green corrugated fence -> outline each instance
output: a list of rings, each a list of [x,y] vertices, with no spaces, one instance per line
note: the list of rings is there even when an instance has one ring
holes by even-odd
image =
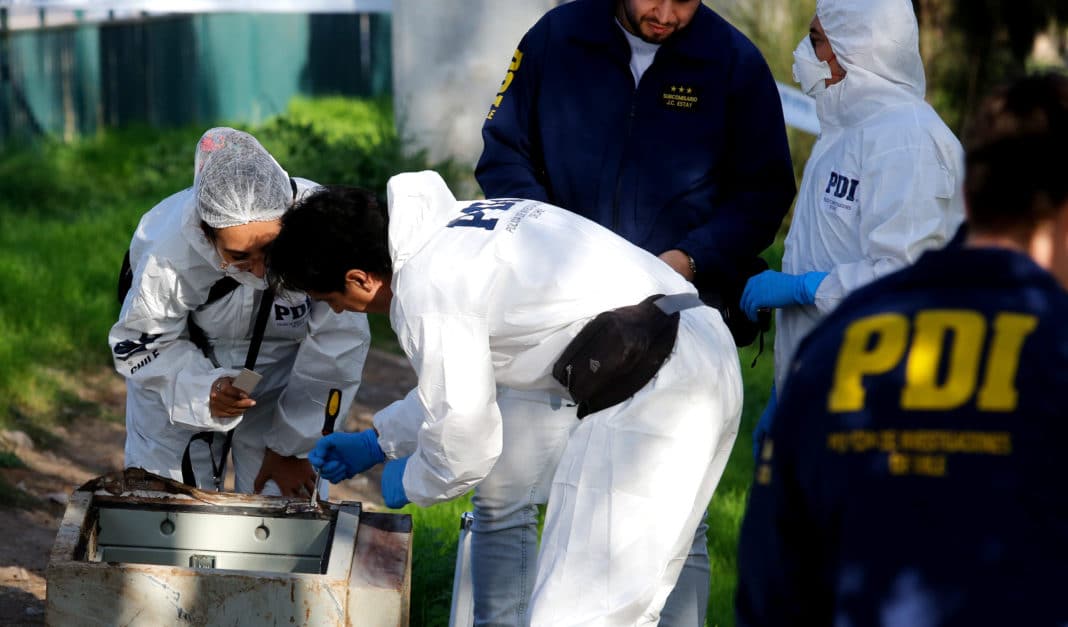
[[[282,111],[294,95],[324,95],[377,96],[391,93],[390,15],[386,14],[192,14],[16,31],[0,31],[0,141],[26,141],[46,134],[67,139],[94,132],[98,127],[142,123],[158,126],[193,124],[210,125],[221,121],[255,123]]]

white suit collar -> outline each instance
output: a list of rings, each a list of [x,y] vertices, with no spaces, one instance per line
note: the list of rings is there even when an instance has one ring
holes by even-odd
[[[457,211],[457,201],[439,174],[428,170],[423,172],[404,173],[394,176],[387,182],[387,192],[389,212],[389,248],[395,274],[400,270],[408,259],[421,249],[424,245]]]

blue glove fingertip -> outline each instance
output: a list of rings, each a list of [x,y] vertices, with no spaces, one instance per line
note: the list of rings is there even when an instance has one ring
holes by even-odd
[[[313,448],[309,453],[309,459],[315,458],[321,460],[319,461],[325,460],[327,452],[330,448],[330,444],[326,437],[323,437],[318,440]]]
[[[316,470],[320,469],[328,462],[328,458],[324,452],[317,449],[314,449],[308,453],[308,461]]]
[[[748,318],[752,320],[754,319],[751,311],[755,310],[755,308],[751,307],[751,291],[750,287],[754,279],[755,278],[750,278],[745,287],[742,294],[739,305],[742,310]]]
[[[403,485],[403,479],[404,473],[409,457],[405,457],[387,463],[383,471],[381,483],[383,497],[387,506],[394,509],[398,509],[403,507],[410,502],[405,493]]]
[[[786,276],[780,272],[768,269],[750,278],[743,291],[742,308],[746,316],[752,321],[757,321],[760,307],[776,307],[780,306],[776,288],[782,281],[781,277]]]
[[[344,464],[337,460],[330,460],[321,465],[322,474],[336,475],[345,470]]]

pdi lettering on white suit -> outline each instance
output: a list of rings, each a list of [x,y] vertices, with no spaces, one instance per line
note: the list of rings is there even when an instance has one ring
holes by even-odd
[[[836,172],[831,172],[824,194],[833,194],[834,198],[844,199],[850,202],[854,202],[856,198],[856,194],[860,181]]]

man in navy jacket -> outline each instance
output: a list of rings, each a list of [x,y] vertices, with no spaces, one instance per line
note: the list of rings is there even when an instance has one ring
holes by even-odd
[[[777,87],[763,58],[752,42],[698,0],[576,0],[548,12],[522,39],[483,126],[484,149],[475,174],[486,196],[541,199],[592,219],[662,259],[698,288],[704,301],[720,309],[738,345],[751,343],[757,330],[736,307],[745,279],[765,267],[758,256],[772,241],[796,191]],[[499,390],[497,399],[504,417],[504,450],[493,471],[476,491],[472,546],[472,569],[476,624],[520,624],[532,581],[538,503],[544,503],[545,468],[553,468],[567,433],[578,421],[565,402],[525,392]],[[709,589],[709,565],[702,523],[681,576],[661,615],[661,625],[703,625]],[[540,458],[517,444],[532,431],[541,434]]]

